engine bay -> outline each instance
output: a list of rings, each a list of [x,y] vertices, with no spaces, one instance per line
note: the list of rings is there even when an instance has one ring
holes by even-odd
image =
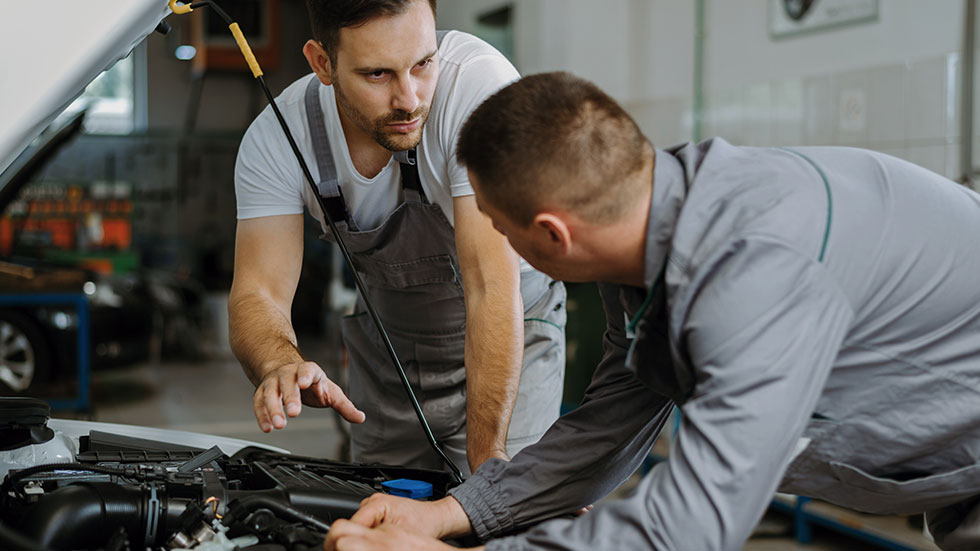
[[[209,449],[192,448],[176,443],[152,441],[93,430],[78,440],[78,451],[69,461],[12,467],[2,482],[0,501],[0,548],[14,550],[21,549],[119,551],[135,549],[217,551],[300,551],[320,548],[333,520],[351,517],[363,499],[378,491],[420,499],[439,499],[455,484],[451,475],[442,471],[342,462],[288,454],[257,447],[246,447],[229,456],[216,446]],[[28,421],[21,406],[17,423],[7,418],[0,435],[0,464],[5,457],[58,436],[36,417]]]

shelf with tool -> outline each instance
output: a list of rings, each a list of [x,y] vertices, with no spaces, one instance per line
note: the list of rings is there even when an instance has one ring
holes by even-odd
[[[132,225],[133,206],[128,183],[97,183],[84,186],[38,183],[27,188],[10,206],[0,221],[0,254],[7,256],[20,253],[34,256],[38,253],[47,260],[54,260],[49,256],[104,273],[116,271],[133,263],[131,247],[133,238]]]

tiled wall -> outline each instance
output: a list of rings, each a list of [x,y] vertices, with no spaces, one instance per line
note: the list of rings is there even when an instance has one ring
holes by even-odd
[[[839,145],[869,148],[903,158],[953,179],[961,178],[959,129],[960,55],[956,51],[945,55],[910,62],[869,67],[865,69],[764,82],[729,89],[705,90],[701,137],[721,136],[735,144],[764,146],[811,145]],[[657,145],[663,146],[690,140],[693,135],[693,106],[689,97],[663,100],[626,102],[627,108]],[[975,148],[974,159],[979,158],[980,150]]]
[[[515,39],[518,67],[524,74],[547,70],[568,70],[593,81],[622,103],[656,145],[665,146],[691,140],[694,136],[694,70],[698,43],[703,53],[703,100],[701,138],[721,135],[733,143],[747,145],[841,145],[871,148],[906,159],[954,179],[959,179],[959,48],[962,41],[964,3],[960,0],[892,0],[880,3],[875,21],[774,40],[768,27],[770,3],[753,0],[704,0],[701,41],[696,40],[696,2],[653,0],[530,0],[515,4]],[[464,31],[481,11],[498,4],[497,0],[460,0],[440,4],[440,21]],[[975,149],[974,157],[980,164],[980,149]]]

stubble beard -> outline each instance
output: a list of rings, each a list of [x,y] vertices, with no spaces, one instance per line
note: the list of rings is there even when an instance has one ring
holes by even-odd
[[[373,121],[356,108],[348,99],[336,81],[333,84],[338,106],[357,128],[369,136],[376,142],[387,150],[395,152],[408,150],[414,148],[420,143],[423,129],[429,113],[429,106],[424,104],[411,113],[403,111],[395,111]],[[406,122],[417,119],[421,119],[417,129],[408,134],[394,132],[387,126],[393,123]]]

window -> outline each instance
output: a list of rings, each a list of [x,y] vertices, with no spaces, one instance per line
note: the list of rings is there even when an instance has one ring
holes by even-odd
[[[88,85],[83,93],[64,112],[70,116],[84,109],[88,109],[84,124],[84,132],[92,134],[127,134],[146,128],[146,102],[145,45],[141,44],[128,56],[120,60],[113,66],[99,75]]]

